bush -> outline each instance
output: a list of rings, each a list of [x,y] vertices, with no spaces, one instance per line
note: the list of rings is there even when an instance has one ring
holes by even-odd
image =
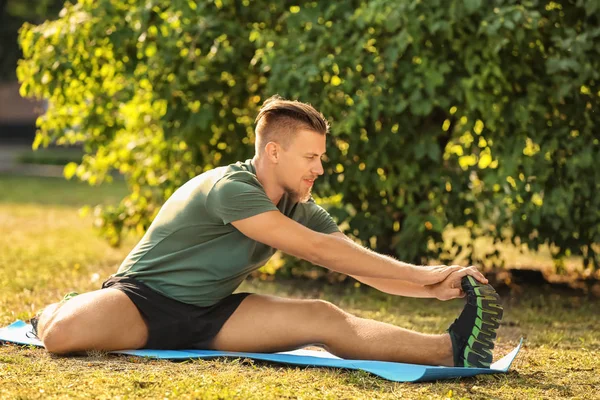
[[[131,192],[118,207],[99,209],[103,233],[116,245],[125,229],[144,231],[164,200],[183,182],[202,171],[252,155],[253,121],[262,100],[275,93],[312,103],[332,121],[326,176],[314,191],[331,201],[330,211],[352,236],[380,251],[410,262],[424,262],[433,257],[447,261],[463,249],[472,263],[497,264],[496,251],[479,260],[473,259],[472,241],[461,248],[453,241],[450,251],[443,247],[442,232],[449,226],[467,226],[473,239],[486,234],[498,243],[507,237],[534,249],[545,243],[551,244],[557,261],[566,255],[583,255],[586,266],[600,267],[600,257],[593,243],[600,243],[600,169],[596,163],[600,150],[596,128],[599,121],[600,9],[596,0],[538,2],[469,0],[416,2],[410,1],[269,2],[269,6],[248,1],[155,1],[152,7],[115,0],[81,0],[75,5],[66,5],[59,20],[23,28],[20,36],[24,54],[18,70],[23,94],[48,98],[52,106],[39,121],[40,128],[34,146],[83,141],[87,154],[80,165],[68,165],[64,174],[97,184],[114,168],[126,175]]]

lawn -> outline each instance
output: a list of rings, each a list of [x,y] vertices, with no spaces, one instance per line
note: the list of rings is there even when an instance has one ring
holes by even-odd
[[[22,163],[39,164],[59,165],[63,166],[70,162],[80,163],[84,153],[81,148],[50,147],[48,148],[39,148],[36,150],[27,150],[18,155],[17,160]]]
[[[171,362],[92,353],[87,356],[55,357],[41,349],[8,345],[0,346],[0,398],[238,398],[242,399],[297,398],[349,399],[354,398],[591,398],[598,395],[600,364],[598,353],[600,349],[600,300],[567,292],[547,292],[537,287],[522,287],[517,291],[504,294],[505,318],[499,331],[496,357],[501,356],[516,345],[520,337],[526,337],[525,345],[508,374],[419,384],[392,383],[365,373],[319,368],[296,368],[246,360],[226,360]],[[136,241],[135,237],[127,238],[120,249],[113,249],[93,233],[91,216],[79,217],[77,210],[81,205],[114,202],[125,193],[125,187],[120,183],[94,188],[60,179],[0,176],[0,322],[4,326],[18,319],[27,320],[46,304],[56,301],[69,291],[80,292],[97,289],[102,281],[114,271]],[[365,287],[325,285],[306,282],[270,282],[246,281],[241,289],[290,297],[326,299],[357,315],[431,333],[443,331],[461,311],[462,299],[446,302],[389,296]]]

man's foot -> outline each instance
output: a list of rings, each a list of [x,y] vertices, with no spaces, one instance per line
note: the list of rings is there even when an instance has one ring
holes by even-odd
[[[38,337],[38,332],[37,328],[39,320],[40,317],[44,310],[42,310],[36,314],[37,315],[32,318],[31,318],[30,322],[32,326],[32,332],[31,332],[37,339]],[[64,296],[59,305],[64,303],[74,297],[78,295],[78,293],[74,292],[70,292]]]
[[[448,329],[452,343],[454,358],[454,365],[458,367],[466,367],[489,368],[493,358],[492,352],[496,335],[503,313],[503,309],[500,302],[500,298],[491,285],[481,283],[471,276],[465,276],[461,282],[462,290],[466,293],[467,303],[461,314]]]

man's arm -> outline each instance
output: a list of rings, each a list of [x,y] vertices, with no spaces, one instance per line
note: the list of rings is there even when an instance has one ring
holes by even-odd
[[[323,234],[309,229],[284,215],[278,211],[269,211],[247,218],[231,222],[233,226],[246,236],[291,255],[304,259],[310,262],[347,275],[371,278],[398,279],[421,285],[435,284],[441,282],[451,273],[462,268],[457,266],[449,267],[445,266],[423,267],[404,263],[364,248],[353,242],[334,235]],[[487,284],[487,281],[475,267],[466,269],[463,275],[470,275]]]
[[[376,278],[353,275],[352,277],[361,282],[383,292],[400,296],[420,298],[432,298],[436,297],[433,290],[433,286],[427,286],[415,284],[404,280],[394,279]],[[351,241],[346,235],[340,232],[330,234],[346,240]]]

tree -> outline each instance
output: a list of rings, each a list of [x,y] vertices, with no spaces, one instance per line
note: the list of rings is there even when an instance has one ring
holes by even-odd
[[[351,235],[378,250],[415,263],[434,257],[451,260],[462,249],[471,261],[495,263],[494,252],[476,261],[472,241],[463,244],[453,241],[451,252],[444,250],[442,233],[449,226],[467,226],[472,240],[481,235],[492,236],[497,243],[507,238],[536,248],[544,243],[552,244],[557,260],[566,254],[583,255],[587,265],[599,267],[600,220],[599,167],[595,162],[600,150],[595,128],[599,122],[600,10],[595,1],[524,2],[513,0],[482,1],[467,0],[416,2],[391,0],[289,3],[281,0],[265,4],[222,0],[197,2],[156,0],[150,7],[121,0],[81,0],[75,5],[67,5],[59,20],[36,26],[26,25],[21,34],[24,58],[18,69],[24,95],[48,97],[51,107],[39,121],[40,130],[33,146],[83,142],[87,153],[81,165],[68,165],[64,173],[98,185],[114,168],[126,176],[131,192],[117,207],[97,208],[99,226],[115,245],[124,230],[144,231],[164,200],[182,183],[199,172],[252,155],[253,119],[262,100],[275,93],[313,103],[332,121],[326,179],[315,191],[330,202],[330,211]]]

